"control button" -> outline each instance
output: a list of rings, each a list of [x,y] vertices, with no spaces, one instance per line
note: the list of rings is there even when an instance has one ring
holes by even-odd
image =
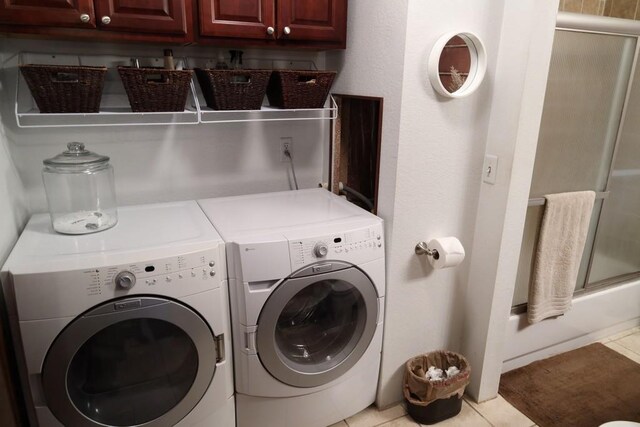
[[[378,243],[378,245],[377,245],[379,248],[382,247],[382,243]]]
[[[315,245],[315,246],[313,250],[314,255],[319,258],[325,257],[328,253],[328,247],[326,243],[320,242]]]
[[[178,274],[178,278],[181,279],[183,278],[183,275],[182,274]]]
[[[192,271],[191,273],[191,277],[196,277],[196,275],[195,271]]]
[[[335,248],[334,251],[336,253],[341,253],[342,251],[342,249],[340,248]]]
[[[215,265],[215,261],[210,261],[209,264],[210,267],[214,267]]]
[[[213,277],[214,276],[216,275],[216,272],[213,270],[212,269],[209,273],[209,275]]]
[[[128,271],[122,271],[115,276],[115,282],[116,286],[122,289],[126,290],[131,288],[135,285],[136,281],[136,277],[132,272]]]
[[[376,239],[379,240],[381,240],[381,235],[377,235]]]
[[[166,282],[171,282],[172,280],[170,276],[166,276]]]

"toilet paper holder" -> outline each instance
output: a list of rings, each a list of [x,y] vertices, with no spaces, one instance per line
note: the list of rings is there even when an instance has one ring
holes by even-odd
[[[439,260],[439,253],[437,250],[428,248],[428,246],[427,242],[421,241],[423,242],[418,242],[415,247],[415,251],[416,255],[426,255],[432,257],[437,260],[438,258]]]

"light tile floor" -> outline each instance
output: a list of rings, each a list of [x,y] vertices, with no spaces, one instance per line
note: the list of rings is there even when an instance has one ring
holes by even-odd
[[[452,418],[435,425],[441,427],[536,427],[534,422],[529,419],[500,396],[492,400],[478,404],[465,396],[461,413]],[[330,427],[416,427],[421,426],[407,415],[404,407],[400,404],[379,412],[373,405],[357,414]],[[622,354],[640,364],[640,327],[636,327],[599,341],[608,347]]]

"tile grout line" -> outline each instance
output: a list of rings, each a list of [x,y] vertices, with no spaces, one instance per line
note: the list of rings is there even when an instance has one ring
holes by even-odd
[[[495,427],[493,423],[488,419],[478,410],[472,405],[470,403],[466,402],[469,407],[483,418],[490,426]]]

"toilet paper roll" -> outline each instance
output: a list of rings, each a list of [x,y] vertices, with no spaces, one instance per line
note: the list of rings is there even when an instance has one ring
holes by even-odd
[[[460,241],[455,237],[445,237],[441,238],[432,239],[428,244],[428,249],[435,250],[438,252],[438,256],[429,256],[428,259],[434,269],[439,269],[453,267],[458,265],[465,259],[465,251]]]

